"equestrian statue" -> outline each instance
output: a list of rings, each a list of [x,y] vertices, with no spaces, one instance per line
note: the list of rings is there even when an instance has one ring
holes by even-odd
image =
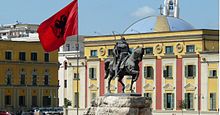
[[[113,59],[106,59],[105,62],[105,78],[106,80],[109,76],[108,82],[108,86],[107,87],[108,93],[111,93],[110,88],[111,80],[116,77],[118,77],[118,82],[120,82],[122,86],[122,91],[124,94],[125,86],[122,80],[125,75],[130,75],[132,78],[131,83],[130,90],[132,93],[134,92],[132,88],[134,82],[136,82],[138,78],[139,74],[139,68],[138,64],[142,61],[142,59],[144,52],[143,48],[139,47],[139,46],[131,52],[129,49],[129,46],[124,37],[121,37],[120,41],[117,42],[113,50]]]

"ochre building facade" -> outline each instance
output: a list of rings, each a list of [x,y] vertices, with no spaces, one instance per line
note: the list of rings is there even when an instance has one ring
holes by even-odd
[[[58,52],[56,51],[49,53],[44,52],[40,43],[41,42],[31,42],[19,41],[1,40],[0,43],[0,102],[0,110],[14,111],[15,112],[19,110],[26,110],[32,107],[53,107],[58,106]]]
[[[167,112],[168,113],[179,112],[182,110],[192,113],[196,113],[201,112],[205,113],[214,112],[214,113],[218,111],[219,105],[218,101],[219,97],[218,77],[219,73],[218,67],[219,65],[219,30],[187,30],[185,31],[161,32],[130,34],[123,35],[130,46],[131,51],[138,46],[142,47],[146,50],[141,63],[140,61],[140,74],[138,79],[134,86],[134,90],[138,93],[142,94],[142,96],[150,97],[152,100],[152,108],[155,113]],[[121,37],[118,35],[114,36],[110,35],[105,36],[91,36],[85,37],[84,46],[86,60],[85,65],[86,70],[85,77],[85,84],[79,84],[85,86],[85,94],[83,93],[85,97],[85,107],[89,106],[91,100],[98,96],[103,96],[106,92],[107,80],[104,79],[104,61],[108,58],[112,58],[112,51],[116,42]],[[118,83],[117,78],[111,82],[111,89],[113,93],[120,93],[122,86]],[[126,85],[126,92],[129,92],[130,81],[130,77],[126,76],[123,81]],[[83,79],[81,76],[79,80]],[[81,95],[79,91],[79,95]]]

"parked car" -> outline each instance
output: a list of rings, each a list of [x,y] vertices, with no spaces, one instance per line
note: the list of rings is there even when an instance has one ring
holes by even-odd
[[[37,110],[44,115],[63,115],[63,108],[61,107],[53,107],[55,108],[51,107],[41,107],[43,108],[38,108]]]
[[[4,111],[0,111],[0,115],[14,115],[9,112],[5,111]]]
[[[63,109],[63,107],[56,107],[53,109],[57,112],[55,113],[58,113],[58,115],[63,115],[64,114]]]
[[[20,115],[34,115],[34,113],[32,112],[22,112],[22,114]]]

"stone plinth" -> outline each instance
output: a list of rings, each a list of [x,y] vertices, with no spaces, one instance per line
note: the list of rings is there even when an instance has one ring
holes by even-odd
[[[150,104],[151,106],[151,101],[148,99],[147,98],[136,95],[137,96],[133,96],[126,94],[119,95],[121,94],[114,95],[108,94],[106,95],[108,96],[102,96],[97,98],[91,102],[91,107],[87,108],[85,112],[84,111],[84,115],[152,115],[151,113]]]

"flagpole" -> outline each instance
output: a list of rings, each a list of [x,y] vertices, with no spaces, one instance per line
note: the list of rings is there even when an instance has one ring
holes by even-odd
[[[79,9],[78,0],[77,3],[77,11],[78,9],[77,14],[77,30],[78,28],[77,33],[76,41],[77,47],[76,46],[77,50],[76,48],[77,52],[77,56],[76,54],[77,63],[76,61],[77,65],[76,64],[77,68],[76,66],[77,69],[76,70],[77,74],[76,72],[77,76],[76,86],[77,98],[77,103],[76,110],[76,114],[79,115],[79,82],[78,84],[79,80]]]
[[[79,115],[78,111],[79,107],[79,93],[78,88],[79,88],[78,84],[79,78],[79,17],[78,13],[79,15],[78,1],[77,2],[77,11],[78,9],[77,16],[77,24],[78,22],[77,27],[78,25],[77,30],[78,28],[77,33],[77,115]]]

